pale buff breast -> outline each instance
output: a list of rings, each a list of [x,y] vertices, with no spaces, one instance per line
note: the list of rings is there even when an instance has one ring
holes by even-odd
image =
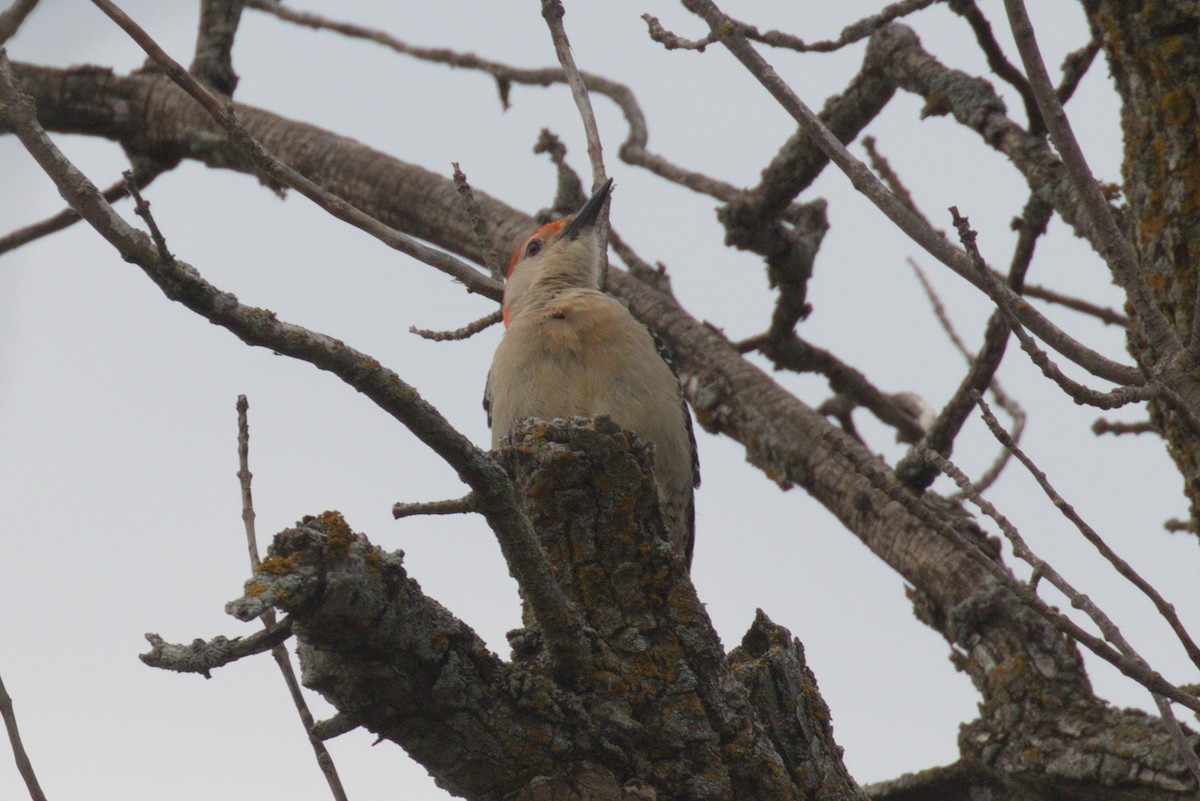
[[[590,417],[608,415],[618,424],[654,444],[656,472],[688,477],[690,489],[691,450],[675,377],[659,355],[650,334],[640,325],[614,325],[614,318],[629,318],[629,311],[617,301],[596,290],[580,289],[566,291],[536,307],[528,307],[515,317],[496,352],[489,378],[493,448],[508,435],[512,425],[523,418]],[[664,418],[654,411],[664,407],[664,398],[673,415]]]

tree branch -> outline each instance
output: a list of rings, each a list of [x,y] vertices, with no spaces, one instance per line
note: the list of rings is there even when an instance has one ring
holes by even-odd
[[[467,339],[501,321],[502,317],[502,311],[498,309],[457,329],[446,331],[423,329],[416,326],[410,326],[409,332],[428,340],[435,341],[451,341]]]
[[[746,40],[710,0],[683,0],[686,7],[704,19],[713,31],[720,32],[723,44],[803,127],[827,155],[847,176],[855,188],[862,193],[915,242],[948,267],[981,290],[985,283],[974,271],[969,257],[940,236],[895,198],[862,162],[852,156]],[[1094,374],[1120,384],[1136,385],[1145,381],[1139,369],[1114,362],[1076,341],[1027,304],[1022,304],[1010,289],[1005,288],[999,292],[1012,306],[1023,324],[1062,354]]]
[[[968,219],[960,215],[956,207],[951,206],[950,210],[961,240],[985,287],[985,291],[996,304],[1011,330],[1017,336],[1022,348],[1047,378],[1053,382],[1077,403],[1090,405],[1106,409],[1119,407],[1151,398],[1159,391],[1157,383],[1119,387],[1109,392],[1094,390],[1068,377],[1033,340],[1020,324],[1019,315],[1005,294],[1013,291],[998,280],[987,266],[975,245],[976,233],[970,227]]]
[[[474,494],[469,493],[461,498],[437,501],[405,503],[399,502],[394,504],[392,510],[393,518],[398,519],[405,517],[420,515],[444,515],[472,513],[477,511]]]
[[[1048,606],[1029,586],[1015,582],[1010,575],[991,569],[992,574],[998,578],[1024,602],[1036,610],[1074,640],[1082,644],[1152,693],[1166,696],[1200,713],[1200,699],[1168,682],[1133,649],[1110,618],[1086,596],[1080,593],[1051,566],[1032,551],[1014,525],[989,501],[981,496],[964,473],[942,456],[925,448],[923,454],[956,483],[970,501],[986,515],[994,520],[1011,543],[1014,556],[1030,564],[1036,577],[1045,578],[1057,589],[1069,598],[1073,607],[1080,609],[1094,622],[1103,635],[1102,639],[1084,630],[1059,611]]]
[[[1174,606],[1166,601],[1159,592],[1114,551],[1103,539],[1052,486],[1044,472],[1039,469],[1003,428],[984,400],[976,393],[974,399],[982,413],[984,421],[999,443],[1022,463],[1054,506],[1059,510],[1110,564],[1116,572],[1132,584],[1148,598],[1175,634],[1188,656],[1196,666],[1200,668],[1200,649],[1187,631],[1175,611]]]
[[[219,636],[207,641],[198,639],[188,644],[175,644],[166,642],[158,634],[148,633],[144,636],[151,645],[151,650],[138,656],[148,666],[183,673],[197,673],[211,679],[211,671],[243,658],[267,652],[284,642],[293,634],[292,620],[286,617],[274,626],[244,637],[230,638]]]
[[[294,10],[272,0],[248,0],[248,7],[264,11],[286,21],[315,29],[334,31],[350,37],[372,41],[403,55],[461,69],[476,70],[492,76],[497,83],[503,105],[508,107],[510,87],[514,84],[545,86],[567,82],[563,69],[523,69],[442,48],[424,48],[412,46],[378,30],[325,18],[318,15]],[[698,192],[728,201],[741,191],[734,185],[682,167],[647,149],[648,131],[645,117],[632,91],[625,85],[588,72],[580,72],[587,91],[605,95],[620,108],[630,129],[619,149],[620,158],[627,163],[644,168],[665,179]]]
[[[592,170],[593,189],[597,188],[607,179],[603,159],[603,149],[594,114],[584,82],[575,64],[566,32],[562,21],[565,13],[561,0],[541,0],[542,14],[548,25],[557,56],[577,107],[583,124],[587,145],[587,150]]]
[[[13,250],[50,234],[66,229],[81,219],[75,211],[69,207],[58,213],[37,223],[15,230],[0,238],[0,254]],[[133,171],[134,185],[139,189],[145,188],[163,172],[176,165],[171,164],[139,167]],[[110,204],[129,196],[129,181],[124,177],[103,191],[102,195]]]
[[[3,46],[6,41],[14,36],[26,18],[38,4],[38,0],[14,0],[13,4],[5,11],[0,14],[0,46]]]
[[[1015,89],[1021,97],[1028,121],[1028,131],[1031,136],[1042,136],[1046,130],[1033,91],[1024,75],[1007,59],[995,38],[990,23],[978,7],[974,0],[951,0],[948,5],[953,12],[963,17],[971,28],[992,72]]]
[[[2,678],[0,678],[0,718],[3,719],[18,771],[26,785],[32,801],[46,801],[46,797],[41,788],[31,761],[26,752],[19,731],[12,700],[5,687]]]
[[[308,738],[318,766],[326,780],[335,801],[347,801],[347,796],[332,758],[322,740],[314,734],[315,721],[304,697],[286,646],[282,641],[270,648],[272,655],[280,671]],[[239,395],[236,406],[238,427],[237,446],[239,469],[237,473],[242,497],[242,516],[246,533],[249,559],[252,571],[257,572],[261,566],[255,532],[255,515],[252,497],[252,475],[249,469],[249,445],[248,400],[245,395]],[[260,616],[265,630],[270,631],[278,626],[274,609],[268,609]]]
[[[865,17],[845,27],[836,39],[806,43],[798,37],[776,30],[761,32],[754,26],[737,20],[730,20],[740,33],[747,38],[771,46],[802,52],[832,52],[868,37],[881,27],[901,17],[912,14],[934,4],[937,0],[899,0],[883,8],[879,13]],[[651,38],[669,49],[691,49],[701,51],[720,37],[715,32],[695,41],[686,40],[665,30],[658,19],[645,13],[642,18],[647,22]]]
[[[204,84],[225,95],[232,96],[238,83],[238,77],[233,67],[231,54],[245,0],[201,0],[200,24],[193,61],[188,71]]]

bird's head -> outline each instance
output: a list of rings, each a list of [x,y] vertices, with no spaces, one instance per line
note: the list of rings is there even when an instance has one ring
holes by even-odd
[[[511,259],[505,287],[503,314],[506,328],[516,307],[537,297],[567,288],[599,288],[603,263],[599,221],[613,184],[609,178],[574,215],[547,223],[524,240]]]

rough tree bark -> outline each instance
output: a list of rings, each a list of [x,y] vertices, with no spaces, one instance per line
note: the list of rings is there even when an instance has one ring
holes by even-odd
[[[537,423],[519,430],[501,455],[522,491],[531,518],[570,598],[584,615],[596,659],[593,672],[557,681],[540,647],[537,626],[513,633],[515,659],[506,663],[491,653],[466,625],[422,592],[403,567],[403,553],[386,553],[352,532],[337,512],[310,518],[277,536],[261,571],[229,609],[242,620],[253,620],[274,605],[291,615],[306,682],[362,726],[405,747],[450,792],[485,801],[508,798],[849,799],[864,799],[842,765],[828,716],[798,642],[761,613],[739,647],[726,656],[680,561],[667,543],[643,445],[607,420]]]
[[[1151,292],[1192,354],[1200,353],[1200,158],[1200,19],[1195,2],[1089,2],[1084,3],[1091,23],[1099,33],[1122,106],[1121,122],[1124,136],[1123,193],[1126,200],[1126,226],[1136,248]],[[1166,439],[1184,480],[1185,491],[1192,502],[1192,531],[1200,533],[1200,443],[1167,404],[1151,403],[1153,420]],[[1154,356],[1136,330],[1130,340],[1130,351],[1153,363]]]

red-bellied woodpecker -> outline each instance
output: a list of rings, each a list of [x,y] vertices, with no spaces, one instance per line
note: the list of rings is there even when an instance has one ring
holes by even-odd
[[[511,260],[503,301],[504,336],[495,353],[483,399],[496,448],[506,439],[515,423],[526,418],[609,417],[653,446],[653,472],[661,507],[672,543],[690,567],[694,535],[693,489],[700,482],[692,422],[675,373],[655,338],[621,303],[599,290],[605,257],[598,222],[612,185],[610,178],[575,215],[543,225],[523,242]]]

